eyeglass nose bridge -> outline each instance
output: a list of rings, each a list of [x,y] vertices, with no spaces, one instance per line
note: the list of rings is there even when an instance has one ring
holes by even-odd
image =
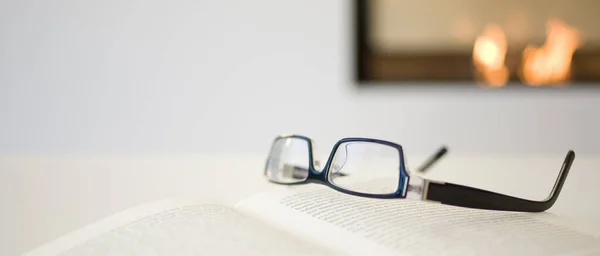
[[[328,181],[327,177],[329,172],[331,168],[330,165],[330,161],[328,160],[322,169],[318,170],[314,167],[320,167],[320,162],[316,161],[314,165],[309,165],[308,176],[306,180],[309,182],[317,183],[325,185],[333,185]]]
[[[327,183],[326,180],[325,170],[321,171],[318,171],[313,168],[310,168],[308,178],[307,176],[307,180],[310,180],[315,181],[319,183]]]

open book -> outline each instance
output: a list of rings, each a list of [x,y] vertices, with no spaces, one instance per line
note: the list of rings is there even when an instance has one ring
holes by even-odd
[[[423,201],[363,198],[344,194],[322,186],[309,185],[300,187],[285,187],[277,191],[257,194],[243,200],[233,207],[211,202],[169,199],[148,203],[119,213],[60,238],[31,251],[26,255],[285,255],[516,255],[600,255],[600,236],[586,227],[548,213],[524,213],[480,210],[437,204]]]

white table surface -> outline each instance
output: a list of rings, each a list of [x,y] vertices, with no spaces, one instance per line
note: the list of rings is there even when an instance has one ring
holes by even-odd
[[[214,199],[232,205],[239,200],[256,192],[267,190],[277,185],[268,183],[261,178],[265,157],[261,155],[33,155],[1,155],[0,160],[0,200],[2,207],[0,214],[0,255],[14,255],[24,252],[76,229],[124,209],[145,202],[171,196],[200,197]],[[544,199],[551,189],[565,155],[529,157],[466,157],[449,155],[432,168],[429,177],[538,200]],[[600,156],[577,156],[558,200],[548,212],[582,221],[600,227]],[[409,166],[414,169],[424,157],[409,156]]]

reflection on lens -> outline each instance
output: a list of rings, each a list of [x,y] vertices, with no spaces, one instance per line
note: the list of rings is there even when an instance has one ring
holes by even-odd
[[[271,181],[283,183],[294,183],[303,181],[307,179],[309,171],[309,149],[307,141],[299,138],[282,138],[275,141],[272,147],[265,172],[265,176]]]
[[[330,175],[335,176],[342,176],[344,175],[341,171],[347,159],[347,146],[351,144],[350,143],[346,143],[342,145],[336,150],[336,154],[334,158],[330,167]]]
[[[335,153],[330,165],[328,176],[329,182],[338,187],[352,191],[370,194],[390,194],[395,192],[398,188],[400,176],[400,159],[399,152],[396,148],[377,143],[369,142],[349,142],[340,144]]]

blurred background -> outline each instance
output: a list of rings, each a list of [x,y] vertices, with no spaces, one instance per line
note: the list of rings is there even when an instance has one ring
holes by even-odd
[[[600,127],[599,63],[597,2],[593,1],[440,1],[287,1],[265,0],[250,1],[132,0],[81,1],[53,0],[0,1],[0,152],[7,153],[240,153],[266,154],[274,136],[283,133],[297,133],[313,137],[322,148],[328,149],[337,139],[347,136],[373,137],[399,142],[410,153],[428,153],[445,143],[454,154],[563,154],[572,148],[579,154],[600,154]]]

